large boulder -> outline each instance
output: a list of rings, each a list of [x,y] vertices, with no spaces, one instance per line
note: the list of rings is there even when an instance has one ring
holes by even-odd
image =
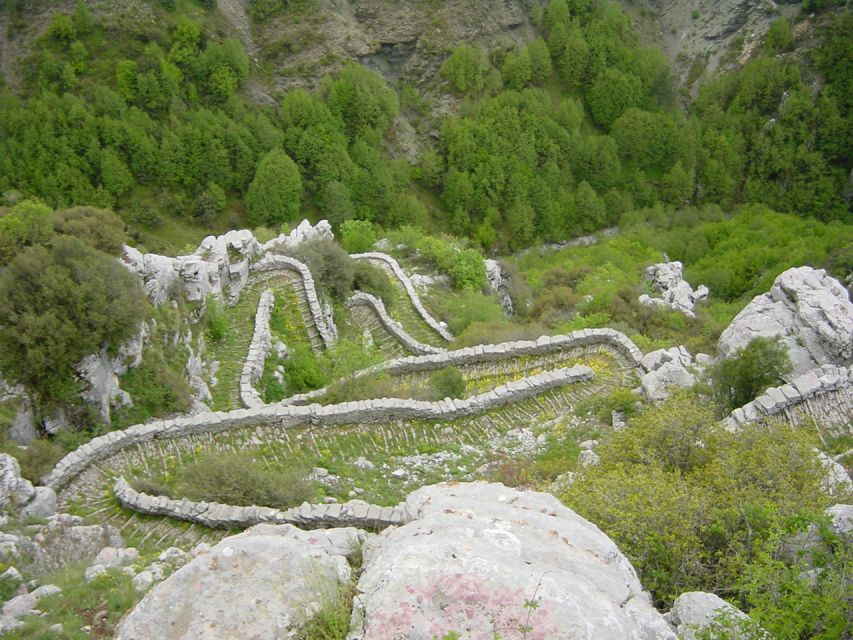
[[[681,640],[696,640],[697,632],[705,632],[705,637],[725,637],[734,640],[771,640],[771,636],[762,630],[744,613],[714,594],[702,592],[689,592],[681,595],[674,602],[671,610],[666,616]]]
[[[701,362],[697,362],[684,346],[680,346],[667,349],[660,349],[647,354],[640,360],[641,368],[645,371],[640,378],[641,388],[648,399],[657,401],[666,399],[669,395],[669,387],[689,388],[696,384],[696,375],[704,366]]]
[[[540,637],[556,640],[573,638],[675,640],[675,636],[644,591],[631,564],[604,533],[548,494],[520,491],[499,484],[475,483],[467,484],[443,484],[422,488],[410,495],[405,503],[409,524],[387,529],[365,544],[363,573],[358,583],[351,640],[432,640],[456,631],[463,638],[477,638],[499,633],[502,638]]]
[[[19,463],[15,458],[7,454],[0,454],[0,512],[12,508],[20,508],[27,504],[36,494],[32,484],[27,480],[21,477]]]
[[[853,360],[853,307],[846,289],[823,270],[817,270],[810,267],[800,267],[787,270],[778,276],[769,292],[755,297],[735,318],[719,337],[718,350],[723,357],[728,357],[757,337],[780,337],[788,352],[794,366],[794,374],[801,374],[823,364],[849,365]]]
[[[340,587],[348,583],[352,573],[345,557],[359,546],[366,534],[353,529],[306,532],[289,525],[257,525],[238,535],[227,538],[209,550],[198,555],[163,582],[154,587],[120,625],[116,636],[117,640],[264,640],[293,637],[301,625],[331,598],[336,598]]]
[[[661,298],[654,298],[646,294],[641,295],[638,301],[642,304],[648,306],[660,306],[667,307],[680,312],[690,317],[694,317],[696,303],[707,298],[709,294],[709,290],[705,285],[701,285],[694,291],[692,287],[683,277],[683,266],[681,262],[674,261],[672,262],[653,264],[646,268],[644,275],[646,280],[650,282],[653,288],[661,293]]]

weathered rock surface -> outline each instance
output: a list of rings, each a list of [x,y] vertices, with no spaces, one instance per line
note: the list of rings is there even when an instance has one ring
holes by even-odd
[[[345,557],[362,542],[365,534],[352,529],[305,532],[288,525],[258,525],[239,535],[227,538],[211,549],[198,555],[166,580],[153,588],[120,625],[116,636],[117,640],[191,640],[269,640],[273,638],[287,638],[328,599],[335,597],[338,588],[349,580],[350,569]]]
[[[120,388],[119,376],[123,375],[130,369],[141,365],[144,344],[149,334],[149,328],[143,321],[133,337],[120,346],[116,354],[112,356],[105,347],[99,353],[87,356],[76,366],[77,372],[86,387],[81,395],[83,399],[97,408],[103,420],[109,424],[112,409],[132,405],[132,400],[129,394]]]
[[[837,504],[828,508],[826,512],[832,520],[831,526],[834,532],[841,536],[850,536],[853,532],[853,505],[849,504]]]
[[[723,630],[718,625],[724,620],[735,627],[733,634],[724,636],[733,640],[756,640],[763,636],[770,640],[770,636],[762,633],[750,620],[746,614],[714,594],[702,592],[690,592],[680,595],[674,602],[671,610],[666,616],[670,623],[679,635],[680,640],[695,640],[697,632],[703,630]],[[744,635],[747,630],[752,632],[748,635]]]
[[[29,481],[21,477],[19,463],[15,458],[7,454],[0,454],[0,512],[11,507],[18,508],[27,504],[35,495],[35,490]]]
[[[818,458],[824,469],[825,475],[822,484],[823,488],[829,495],[844,498],[844,497],[853,496],[853,481],[843,466],[831,458],[825,452],[818,452]]]
[[[508,292],[500,263],[491,259],[484,260],[489,290],[496,295],[503,309],[509,314],[513,314],[513,304]]]
[[[47,516],[47,524],[28,529],[28,535],[17,535],[0,533],[0,561],[7,563],[13,561],[21,568],[26,567],[29,572],[36,575],[45,575],[74,562],[91,562],[104,547],[122,547],[123,543],[118,530],[111,525],[82,525],[80,518],[63,514]]]
[[[794,366],[794,374],[802,374],[813,368],[825,364],[847,365],[853,363],[853,307],[846,289],[823,270],[816,270],[810,267],[800,267],[787,270],[778,276],[769,292],[756,297],[740,312],[723,332],[718,343],[718,350],[723,357],[728,357],[757,337],[780,337],[787,349]]]
[[[640,365],[646,372],[641,377],[641,386],[645,395],[652,400],[663,400],[669,396],[669,387],[689,388],[696,383],[696,374],[703,367],[698,361],[694,361],[693,356],[682,346],[665,349],[660,349],[646,354],[641,360]]]
[[[639,296],[639,303],[649,306],[664,306],[680,312],[690,317],[694,317],[696,303],[707,298],[709,294],[709,290],[705,285],[701,285],[694,291],[691,285],[683,279],[683,266],[681,262],[676,261],[672,262],[655,264],[646,268],[645,277],[662,296],[661,298],[653,298],[646,294]]]
[[[604,640],[675,639],[675,635],[654,608],[631,565],[607,535],[547,494],[517,491],[496,483],[442,484],[423,488],[410,495],[405,504],[410,522],[402,527],[388,529],[364,545],[364,571],[358,583],[351,638],[369,640],[431,640],[453,630],[471,638],[500,629],[501,637],[521,638],[520,626],[530,624],[533,636],[554,640],[584,637]],[[536,608],[525,607],[525,602],[536,600]]]
[[[26,446],[38,436],[35,423],[35,416],[31,402],[27,396],[23,396],[18,411],[8,432],[9,439],[19,445]]]

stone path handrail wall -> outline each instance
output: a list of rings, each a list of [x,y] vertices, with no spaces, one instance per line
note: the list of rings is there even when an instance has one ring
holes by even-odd
[[[312,319],[326,348],[331,348],[336,342],[333,331],[327,325],[317,292],[313,277],[305,264],[294,258],[280,254],[268,253],[251,266],[252,272],[260,272],[273,271],[285,269],[297,272],[301,277]]]
[[[523,400],[564,385],[592,380],[594,373],[588,366],[578,365],[573,367],[551,370],[500,386],[486,393],[464,399],[448,399],[434,402],[389,398],[345,402],[331,405],[267,405],[257,408],[236,410],[227,412],[205,413],[136,425],[95,438],[65,456],[43,480],[44,484],[58,491],[89,466],[113,455],[127,447],[160,439],[169,439],[204,433],[217,433],[233,429],[269,425],[285,428],[308,424],[322,425],[327,424],[384,422],[402,419],[417,420],[451,420]]]
[[[781,416],[796,424],[799,418],[792,411],[803,406],[807,414],[811,412],[809,405],[810,401],[818,401],[836,391],[834,400],[839,406],[832,408],[831,414],[837,414],[837,421],[845,423],[853,418],[853,367],[838,367],[830,365],[825,365],[795,378],[788,384],[771,388],[751,402],[733,411],[724,421],[725,426],[732,429],[773,416]]]
[[[356,500],[345,503],[319,504],[304,503],[300,506],[282,511],[277,509],[255,506],[235,506],[212,502],[195,502],[184,499],[177,500],[162,496],[155,496],[139,492],[132,488],[124,478],[118,478],[113,487],[114,495],[121,505],[133,511],[148,515],[163,516],[202,525],[207,527],[228,529],[245,528],[261,523],[290,524],[306,529],[345,527],[355,527],[370,530],[380,530],[390,526],[403,524],[405,519],[404,509],[400,507],[383,507]]]
[[[354,379],[381,372],[400,374],[438,369],[448,366],[466,365],[484,362],[492,362],[524,355],[544,355],[572,348],[600,344],[609,345],[623,354],[633,367],[640,367],[643,353],[629,338],[620,332],[609,328],[581,329],[564,335],[543,336],[535,340],[524,340],[482,345],[420,356],[408,356],[381,363],[353,373],[348,379]],[[295,395],[281,401],[281,405],[301,404],[322,397],[328,390],[328,386],[307,393]]]
[[[408,333],[397,321],[390,317],[381,299],[365,292],[357,292],[348,299],[347,307],[362,305],[370,307],[375,313],[386,330],[408,350],[419,355],[441,353],[447,350],[419,342]]]
[[[417,312],[427,324],[443,338],[447,341],[452,341],[455,337],[431,315],[422,304],[413,284],[408,276],[393,257],[387,254],[379,252],[368,252],[359,254],[352,254],[351,258],[355,260],[377,260],[386,263],[391,269],[396,278],[400,281]]]
[[[255,317],[254,332],[242,370],[240,380],[240,400],[246,408],[261,407],[264,403],[255,386],[263,374],[265,362],[271,348],[272,340],[270,328],[270,319],[275,299],[271,290],[265,290],[261,295]]]

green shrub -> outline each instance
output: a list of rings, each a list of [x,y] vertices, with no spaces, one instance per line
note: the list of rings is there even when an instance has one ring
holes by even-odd
[[[460,398],[464,396],[466,388],[466,382],[462,373],[457,367],[446,367],[435,372],[430,375],[430,385],[437,399],[452,398]]]
[[[786,348],[779,338],[774,339],[759,337],[754,339],[747,345],[737,350],[728,358],[721,360],[710,369],[713,397],[727,411],[733,410],[749,402],[765,391],[769,387],[781,384],[783,375],[791,371],[792,367]]]
[[[52,470],[55,465],[65,454],[64,448],[52,440],[38,438],[25,447],[12,447],[9,453],[18,459],[21,470],[21,475],[35,484],[40,484],[43,477]]]
[[[373,229],[373,225],[369,221],[363,220],[346,220],[341,226],[340,232],[341,238],[341,243],[345,250],[350,253],[361,253],[371,251],[376,240],[376,236]]]
[[[665,606],[681,593],[692,590],[714,591],[717,585],[727,585],[729,595],[745,604],[749,598],[756,603],[775,592],[778,584],[746,584],[743,579],[755,565],[757,549],[765,549],[775,558],[781,557],[782,531],[789,530],[792,518],[806,526],[830,503],[820,487],[824,474],[814,452],[815,439],[811,431],[776,423],[736,433],[727,432],[716,420],[714,408],[703,398],[681,393],[645,411],[624,429],[604,435],[597,449],[602,464],[586,469],[563,496],[564,501],[609,534],[637,568],[643,584],[651,590],[658,604]],[[763,602],[766,615],[781,615],[772,603]],[[800,611],[797,615],[809,619],[810,613]]]
[[[478,252],[472,249],[466,249],[454,252],[448,270],[453,279],[454,287],[463,290],[482,290],[485,286],[487,281],[484,261]]]
[[[124,228],[124,222],[112,211],[90,207],[77,207],[69,209],[59,210],[53,213],[52,220],[54,233],[74,236],[100,251],[115,256],[119,256],[125,239]]]
[[[343,248],[332,240],[325,238],[318,238],[301,244],[292,252],[293,256],[307,265],[317,285],[330,296],[339,300],[345,299],[352,292],[355,264]]]
[[[204,322],[207,336],[212,342],[216,343],[221,342],[228,332],[228,321],[222,301],[212,296],[209,296],[205,305]]]
[[[311,499],[312,491],[303,469],[291,468],[273,471],[265,469],[248,455],[237,453],[205,454],[184,467],[171,493],[175,497],[185,497],[194,501],[210,501],[233,505],[248,506],[254,505],[282,509],[293,507]]]
[[[429,299],[429,308],[436,311],[439,318],[447,323],[451,332],[457,335],[461,334],[472,322],[491,322],[503,320],[504,311],[498,302],[492,297],[479,292],[469,291],[464,293],[445,293],[432,295]]]
[[[285,379],[288,387],[296,393],[300,393],[324,387],[328,384],[329,379],[311,349],[309,345],[301,344],[290,349],[287,361],[285,365]]]
[[[394,300],[394,287],[387,273],[381,268],[366,261],[356,261],[354,269],[354,276],[353,285],[355,289],[369,293],[381,299],[387,309],[392,309]]]

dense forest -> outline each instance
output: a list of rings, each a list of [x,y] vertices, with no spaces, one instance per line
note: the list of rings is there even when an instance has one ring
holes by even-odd
[[[681,108],[666,59],[657,49],[640,45],[624,13],[616,4],[554,0],[532,17],[542,34],[523,48],[487,54],[475,45],[461,44],[449,52],[441,70],[446,87],[461,103],[458,115],[435,118],[428,100],[412,85],[389,87],[382,77],[353,62],[323,80],[316,91],[296,89],[278,94],[276,107],[251,103],[244,91],[252,69],[241,42],[208,32],[210,10],[202,5],[179,11],[164,2],[158,27],[115,26],[100,23],[82,1],[70,15],[59,11],[22,65],[23,88],[0,94],[0,188],[10,198],[37,197],[56,209],[81,204],[116,209],[137,233],[137,241],[173,220],[212,230],[244,225],[273,227],[307,217],[326,217],[336,226],[355,217],[389,229],[407,224],[447,230],[473,239],[485,249],[517,250],[535,242],[563,239],[617,223],[625,212],[658,204],[676,207],[714,203],[727,211],[742,203],[759,202],[781,211],[828,221],[849,216],[849,176],[851,168],[851,13],[844,11],[822,17],[816,28],[822,46],[794,53],[791,21],[779,18],[765,39],[762,52],[738,70],[712,79],[687,109]],[[431,119],[439,136],[433,149],[426,144],[416,164],[388,156],[385,140],[394,117],[401,113],[411,120]]]

